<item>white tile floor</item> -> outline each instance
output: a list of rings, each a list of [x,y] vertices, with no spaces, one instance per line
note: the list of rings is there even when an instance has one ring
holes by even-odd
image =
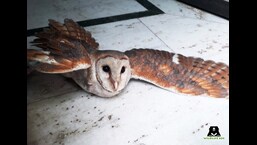
[[[71,18],[76,21],[84,20],[89,19],[99,18],[116,15],[129,13],[137,11],[144,11],[146,10],[143,6],[139,5],[136,1],[132,0],[86,0],[88,1],[82,0],[53,0],[28,0],[27,5],[27,29],[30,29],[40,27],[47,26],[48,20],[49,18],[54,19],[62,22],[64,18]]]
[[[129,84],[123,93],[114,98],[106,99],[90,95],[78,87],[71,81],[58,75],[54,75],[35,73],[28,77],[27,86],[28,86],[27,107],[27,139],[28,145],[51,145],[55,144],[76,145],[122,145],[126,144],[139,145],[168,145],[172,144],[181,145],[229,145],[229,99],[217,99],[204,96],[194,97],[176,94],[159,88],[147,83],[133,80]],[[229,65],[229,22],[223,19],[191,7],[176,1],[168,0],[148,0],[165,12],[165,14],[98,25],[86,27],[92,34],[100,44],[100,49],[111,49],[123,51],[136,47],[152,48],[181,53],[187,56],[196,56],[223,62]],[[28,0],[28,29],[40,27],[47,25],[47,19],[51,18],[60,21],[67,17],[76,20],[84,20],[147,10],[134,0],[108,0],[86,1],[60,0],[52,1]],[[208,132],[210,126],[218,126],[223,140],[208,140],[204,139]],[[35,37],[28,37],[28,42]],[[28,43],[28,48],[32,48]]]

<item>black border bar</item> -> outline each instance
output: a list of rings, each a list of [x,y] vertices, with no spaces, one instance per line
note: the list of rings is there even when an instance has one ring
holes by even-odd
[[[96,25],[108,23],[131,19],[144,17],[148,16],[159,15],[157,14],[161,14],[165,13],[147,0],[136,0],[137,2],[147,9],[146,11],[130,13],[126,14],[112,16],[108,17],[93,19],[81,21],[76,22],[79,24],[79,25],[83,27]],[[27,37],[35,35],[35,33],[42,31],[45,28],[49,28],[47,27],[43,27],[39,28],[31,29],[27,30]]]

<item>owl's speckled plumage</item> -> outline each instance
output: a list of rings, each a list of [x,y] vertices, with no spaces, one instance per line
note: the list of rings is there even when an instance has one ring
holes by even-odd
[[[39,62],[34,68],[40,72],[47,73],[60,73],[71,78],[85,90],[102,97],[111,97],[118,94],[124,89],[131,78],[143,80],[154,84],[162,88],[187,94],[196,95],[206,94],[213,97],[223,98],[229,95],[229,67],[223,63],[218,63],[208,60],[206,61],[200,58],[188,57],[182,55],[164,51],[149,49],[134,49],[122,52],[111,50],[98,50],[99,45],[91,35],[90,33],[81,27],[71,19],[65,19],[63,24],[53,20],[49,20],[50,29],[46,29],[35,36],[39,37],[33,41],[34,45],[44,49],[42,50],[36,50],[28,49],[27,56],[30,61],[35,61]]]

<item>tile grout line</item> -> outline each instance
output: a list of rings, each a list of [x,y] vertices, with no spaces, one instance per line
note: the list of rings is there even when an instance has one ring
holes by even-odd
[[[139,21],[150,31],[152,32],[150,33],[153,33],[164,45],[165,43],[165,46],[169,48],[171,51],[176,52],[168,46],[163,40],[152,31],[147,25],[140,20],[140,18],[138,18]]]

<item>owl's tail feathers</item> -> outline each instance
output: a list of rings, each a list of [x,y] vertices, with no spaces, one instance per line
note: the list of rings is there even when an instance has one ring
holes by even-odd
[[[55,55],[51,55],[50,52],[46,51],[29,49],[27,51],[27,58],[29,61],[33,61],[38,62],[32,67],[36,70],[43,73],[65,73],[77,70],[84,69],[88,68],[90,65],[90,63],[85,63],[85,61],[83,60],[76,60],[65,58],[61,56]]]

